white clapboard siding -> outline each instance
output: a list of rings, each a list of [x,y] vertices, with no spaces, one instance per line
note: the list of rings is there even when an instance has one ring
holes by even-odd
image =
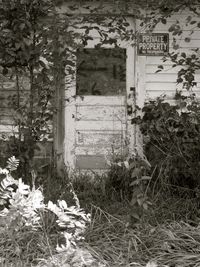
[[[153,91],[146,93],[146,100],[150,100],[155,99],[159,97],[163,97],[168,100],[168,99],[173,100],[175,96],[176,92],[177,91],[174,90],[170,91],[166,91],[162,93],[162,92],[157,91]],[[200,93],[199,91],[195,91],[197,92],[194,92],[196,97],[199,99],[200,97]]]
[[[167,28],[166,30],[155,30],[152,32],[157,33],[164,33],[168,32],[169,34],[169,39],[172,40],[173,40],[173,38],[185,40],[185,38],[189,38],[188,37],[192,39],[199,40],[200,38],[199,31],[197,29],[191,32],[191,30],[187,30],[183,29],[183,31],[181,35],[182,36],[174,35],[170,32],[169,33]]]
[[[166,98],[171,99],[173,99],[176,93],[176,89],[178,91],[183,91],[185,95],[193,94],[194,93],[199,99],[200,95],[200,87],[195,87],[189,92],[188,92],[184,89],[183,88],[181,84],[177,85],[177,83],[173,82],[164,83],[160,82],[154,83],[156,82],[146,83],[146,99],[151,99],[156,98],[162,96],[166,96]]]
[[[10,134],[18,132],[17,131],[17,127],[12,125],[0,125],[0,131],[1,129],[0,134]]]
[[[177,78],[177,74],[176,73],[160,72],[159,74],[155,73],[148,73],[146,76],[146,81],[147,83],[156,82],[161,82],[159,81],[168,82],[176,82]],[[195,75],[195,82],[200,82],[200,73],[199,75]]]
[[[0,125],[13,125],[14,121],[14,117],[13,119],[12,115],[2,115],[1,113],[0,120]]]
[[[173,63],[169,61],[163,62],[162,57],[154,56],[146,56],[145,73],[145,83],[146,99],[153,99],[162,95],[166,95],[166,99],[172,103],[174,102],[173,97],[175,96],[176,90],[183,90],[183,85],[176,83],[178,71],[182,68],[182,66],[176,67],[172,67]],[[178,14],[175,14],[168,18],[166,24],[159,23],[152,32],[157,33],[169,33],[169,40],[170,52],[186,52],[186,54],[191,54],[194,52],[190,49],[200,48],[200,29],[195,25],[188,24],[187,26],[185,23],[188,16],[191,15],[193,21],[200,22],[200,18],[194,16],[194,14],[189,11],[183,11]],[[200,70],[197,70],[195,76],[195,81],[197,84],[193,87],[193,91],[197,97],[200,97]],[[179,21],[179,25],[181,26],[182,32],[181,36],[175,35],[168,31],[169,27],[173,24],[176,24],[177,21]],[[175,39],[180,48],[177,50],[173,50],[173,45],[174,39]],[[155,72],[159,69],[158,66],[163,64],[163,70],[157,73]],[[189,42],[185,41],[185,38],[190,38]]]
[[[168,22],[169,23],[165,24],[160,23],[155,26],[154,31],[157,32],[163,31],[167,32],[169,28],[171,25],[176,23],[176,20],[168,20]],[[179,22],[180,28],[183,24],[182,30],[185,31],[198,30],[198,26],[197,28],[196,25],[192,25],[190,24],[186,25],[185,22],[185,20],[180,20],[180,24]],[[195,18],[193,19],[197,21],[198,23],[200,20],[199,18]]]
[[[162,95],[166,95],[166,98],[171,101],[175,95],[176,90],[182,90],[184,86],[176,83],[178,70],[179,71],[183,66],[176,67],[172,67],[173,63],[169,61],[163,62],[161,57],[151,56],[147,56],[145,65],[146,75],[145,74],[146,79],[145,88],[146,94],[145,99],[152,99],[158,97]],[[153,32],[157,33],[161,33],[168,32],[169,27],[178,20],[184,24],[182,24],[183,34],[180,36],[173,36],[172,33],[169,33],[170,52],[174,51],[173,48],[173,38],[175,38],[177,43],[180,47],[180,49],[175,51],[176,52],[180,51],[181,52],[185,51],[187,54],[193,53],[190,49],[199,48],[200,46],[200,29],[195,28],[193,33],[191,35],[191,29],[193,29],[194,25],[185,25],[185,18],[190,14],[182,13],[183,14],[174,15],[168,19],[167,25],[161,23],[157,25]],[[197,97],[200,97],[200,70],[197,70],[195,76],[195,81],[197,83],[193,90]],[[163,65],[163,70],[157,73],[158,69],[158,65]],[[185,42],[186,37],[190,37],[190,42]],[[200,18],[197,18],[197,21],[200,21]],[[195,16],[193,19],[196,20]]]

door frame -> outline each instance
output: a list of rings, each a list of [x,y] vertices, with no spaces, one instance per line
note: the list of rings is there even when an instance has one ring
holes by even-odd
[[[82,101],[82,96],[76,96],[76,79],[74,74],[68,74],[65,78],[64,108],[64,143],[63,142],[64,150],[64,162],[67,167],[71,170],[75,170],[76,160],[75,154],[76,134],[75,126],[76,124],[75,118],[76,110],[76,101]],[[136,56],[136,48],[128,41],[123,41],[123,42],[119,40],[119,46],[124,49],[126,49],[126,93],[125,97],[126,105],[130,105],[133,107],[136,103],[136,96],[135,92],[136,76],[135,64]],[[126,115],[126,128],[128,143],[129,151],[133,151],[136,141],[136,127],[131,124],[132,115]],[[97,38],[94,38],[94,40],[91,40],[85,48],[94,48],[96,42],[98,42]],[[133,18],[131,18],[131,26],[135,31],[135,22]],[[115,47],[111,45],[102,46],[102,48],[111,48]],[[84,100],[90,99],[90,96],[84,96]],[[104,97],[110,97],[108,96],[101,96]]]

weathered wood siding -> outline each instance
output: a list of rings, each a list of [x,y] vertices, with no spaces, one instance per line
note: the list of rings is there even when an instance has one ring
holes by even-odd
[[[0,74],[0,163],[4,162],[6,153],[6,148],[5,144],[8,142],[8,138],[13,135],[17,136],[18,130],[17,126],[17,121],[19,117],[17,110],[22,104],[26,103],[26,101],[29,96],[29,84],[28,77],[24,76],[19,78],[19,92],[17,89],[16,82],[16,78],[8,75],[4,76],[5,75]],[[46,141],[48,142],[44,142],[38,143],[38,148],[35,152],[35,163],[40,166],[47,163],[50,159],[52,154],[52,142]],[[19,102],[19,107],[17,106]],[[19,96],[19,101],[18,99]],[[11,156],[13,155],[8,155]]]
[[[145,69],[145,99],[151,99],[157,97],[161,95],[166,95],[166,98],[170,100],[175,96],[176,89],[182,90],[182,84],[177,84],[176,80],[177,78],[177,73],[180,67],[173,68],[172,63],[168,61],[163,63],[162,57],[151,56],[147,56],[143,62]],[[192,33],[191,31],[194,27],[194,25],[185,25],[186,18],[191,14],[189,12],[183,12],[185,13],[174,15],[169,18],[166,24],[159,23],[155,28],[153,32],[158,33],[168,33],[168,28],[178,20],[182,26],[183,34],[179,36],[174,36],[169,31],[170,52],[174,51],[178,52],[179,51],[188,53],[190,49],[200,48],[200,29],[198,28],[194,29]],[[193,91],[199,98],[200,94],[200,70],[196,72],[195,79],[197,86],[194,86]],[[174,38],[176,39],[176,43],[181,47],[177,50],[174,50],[173,47]],[[158,69],[158,65],[163,65],[164,69],[160,72],[156,73]],[[200,21],[200,18],[193,16],[195,15],[191,13],[192,20]],[[187,36],[191,39],[189,42],[184,41]]]
[[[65,163],[83,169],[102,169],[107,168],[105,157],[108,151],[110,153],[113,148],[121,149],[125,143],[123,139],[128,126],[126,107],[127,99],[124,95],[118,100],[108,96],[101,96],[96,103],[95,97],[85,96],[84,101],[80,98],[75,98],[73,103],[67,103],[69,97],[76,95],[76,80],[66,76],[66,80],[69,84],[70,89],[66,87],[58,96],[58,105],[61,109],[57,117],[57,151],[67,159]],[[126,91],[128,96],[130,92],[130,88],[136,88],[135,100],[135,104],[141,107],[149,99],[153,99],[165,94],[169,101],[173,99],[177,89],[182,89],[182,85],[177,85],[176,81],[179,68],[173,68],[169,61],[163,62],[161,56],[138,56],[135,48],[131,46],[127,60],[127,71],[126,78],[127,86]],[[17,94],[15,83],[15,79],[0,75],[0,134],[9,134],[17,131],[13,123],[16,118],[16,113],[11,104],[11,98],[14,98]],[[170,52],[173,52],[173,38],[175,37],[180,47],[181,52],[190,50],[194,48],[200,48],[200,30],[196,29],[190,35],[193,25],[185,26],[185,20],[189,13],[185,13],[174,15],[168,19],[167,24],[158,24],[153,32],[156,33],[167,33],[171,24],[175,23],[177,19],[183,22],[183,33],[180,37],[173,36],[170,32]],[[200,69],[196,74],[196,79],[197,85],[193,88],[193,92],[200,97]],[[88,42],[88,46],[94,47],[98,42],[99,36],[97,30],[90,33],[95,39]],[[28,94],[28,86],[22,82],[21,102]],[[44,150],[42,147],[37,156],[38,158],[51,153],[51,149]],[[139,139],[139,132],[132,128],[132,139]],[[158,69],[158,65],[163,65],[164,69],[160,72],[156,73]],[[185,42],[184,39],[189,36],[191,38],[190,42]],[[61,11],[65,12],[66,10],[62,8]],[[134,140],[135,144],[140,142]],[[199,17],[195,19],[200,21]],[[137,21],[135,24],[137,30]]]
[[[5,76],[1,74],[0,77],[0,132],[5,135],[10,133],[14,130],[15,130],[12,126],[15,112],[13,108],[12,109],[13,104],[14,103],[12,103],[17,93],[15,84],[15,80]]]

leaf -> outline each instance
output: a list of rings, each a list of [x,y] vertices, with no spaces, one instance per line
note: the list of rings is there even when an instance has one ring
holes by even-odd
[[[144,205],[142,205],[145,210],[148,210],[148,205],[145,201],[143,204]]]
[[[134,186],[139,184],[140,182],[139,178],[138,180],[137,178],[135,181],[131,182],[129,186]]]
[[[19,159],[16,159],[15,156],[10,157],[7,161],[7,168],[11,170],[10,171],[16,170],[18,168],[19,164]]]
[[[129,164],[129,169],[131,170],[135,168],[136,167],[136,163],[137,162],[133,161]]]
[[[185,38],[185,42],[189,43],[191,40],[191,38],[187,37]]]
[[[140,219],[140,216],[136,213],[131,213],[131,217],[132,217],[138,220]]]
[[[182,52],[184,53],[181,53],[181,56],[184,58],[186,58],[186,53]]]
[[[154,73],[162,72],[161,71],[163,70],[159,69]]]
[[[136,168],[132,171],[131,176],[132,178],[136,178],[136,177],[140,176],[141,172],[141,169],[140,168]]]
[[[129,169],[129,162],[127,161],[125,161],[123,162],[125,167],[127,168],[125,169]]]
[[[177,44],[174,44],[173,47],[175,50],[179,49],[181,47]]]
[[[192,20],[192,16],[188,16],[186,19],[187,22],[190,22]]]
[[[164,24],[168,23],[166,22],[168,21],[164,18],[161,18],[161,22]]]
[[[154,73],[157,73],[163,70],[164,69],[163,65],[158,65],[157,69],[158,67],[158,70]]]
[[[141,180],[151,180],[153,178],[150,176],[142,176]]]

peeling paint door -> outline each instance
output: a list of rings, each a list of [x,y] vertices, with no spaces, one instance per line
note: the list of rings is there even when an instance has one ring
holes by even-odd
[[[74,79],[74,84],[70,84],[66,91],[65,124],[65,163],[72,168],[84,170],[100,170],[108,168],[108,163],[113,157],[122,155],[127,147],[127,139],[129,128],[129,124],[127,116],[127,99],[131,93],[129,88],[134,87],[134,48],[127,44],[117,48],[108,47],[104,48],[97,48],[93,46],[87,47],[77,52],[76,57],[76,79]]]

